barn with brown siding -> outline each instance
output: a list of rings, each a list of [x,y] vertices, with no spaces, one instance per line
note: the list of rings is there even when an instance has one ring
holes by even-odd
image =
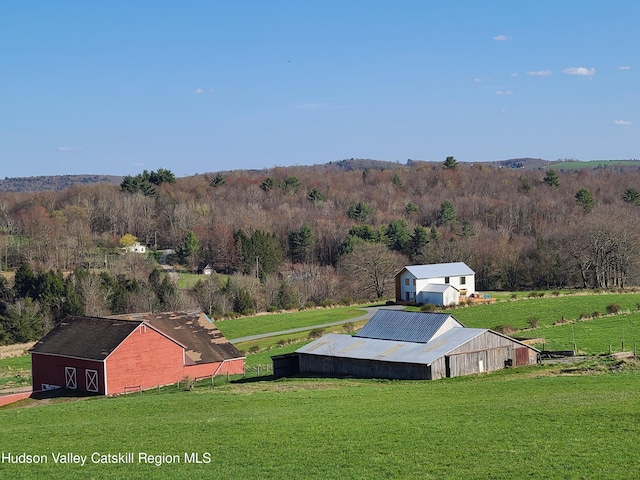
[[[244,355],[227,341],[207,316],[201,311],[133,314],[105,318],[99,317],[69,316],[31,348],[33,391],[64,388],[106,395],[120,394],[131,390],[146,389],[177,382],[185,377],[196,378],[226,374],[244,374]]]
[[[372,318],[355,336],[336,334],[326,335],[297,350],[293,354],[274,357],[274,375],[278,377],[300,373],[397,379],[428,380],[493,371],[510,366],[531,365],[537,363],[539,351],[505,335],[486,329],[467,328],[449,314],[442,314],[380,310]]]

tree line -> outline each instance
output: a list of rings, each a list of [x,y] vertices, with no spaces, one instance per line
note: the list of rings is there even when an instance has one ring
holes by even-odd
[[[69,311],[93,314],[199,305],[216,315],[389,296],[393,294],[392,273],[405,264],[464,261],[476,271],[478,287],[484,290],[554,288],[621,288],[639,284],[637,223],[640,215],[640,170],[618,172],[613,169],[571,171],[504,168],[483,164],[467,164],[450,157],[439,163],[411,161],[408,165],[368,162],[361,168],[352,168],[348,161],[318,166],[278,167],[262,171],[232,171],[178,178],[166,168],[125,178],[120,185],[105,184],[74,186],[63,191],[28,193],[0,192],[0,257],[3,270],[16,273],[28,264],[36,276],[47,274],[58,279],[51,295],[37,289],[17,290],[8,279],[2,317],[10,316],[9,308],[21,302],[23,310],[37,306],[45,328]],[[174,292],[161,273],[153,274],[155,261],[121,253],[121,241],[127,234],[152,249],[173,248],[179,261],[192,271],[207,263],[219,274],[205,279],[190,292]],[[51,303],[50,295],[65,299]],[[78,301],[70,292],[74,285]]]

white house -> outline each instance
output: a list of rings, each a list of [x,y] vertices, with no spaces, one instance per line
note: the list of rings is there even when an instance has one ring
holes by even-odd
[[[396,275],[396,301],[404,303],[416,303],[441,305],[445,306],[458,304],[461,299],[465,299],[476,293],[475,286],[475,272],[463,262],[454,262],[452,263],[406,266]]]
[[[146,253],[146,246],[141,244],[137,242],[130,246],[124,247],[124,251],[126,252],[135,253]]]

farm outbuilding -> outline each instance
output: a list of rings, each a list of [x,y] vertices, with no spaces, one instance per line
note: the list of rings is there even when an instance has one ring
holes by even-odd
[[[134,314],[104,318],[100,317],[69,316],[31,348],[33,391],[63,388],[106,395],[118,394],[133,390],[141,390],[174,383],[188,377],[192,379],[223,374],[244,374],[244,355],[226,340],[207,316],[200,311]]]
[[[469,298],[476,293],[475,286],[475,272],[463,262],[405,266],[395,277],[396,289],[396,303],[409,303],[424,304],[431,303],[437,305],[457,305],[461,299]]]
[[[466,328],[451,315],[441,314],[379,310],[357,335],[332,334],[326,335],[288,355],[273,358],[275,376],[287,376],[299,373],[377,378],[427,380],[460,376],[497,370],[510,366],[537,364],[539,351],[512,338],[487,329]]]

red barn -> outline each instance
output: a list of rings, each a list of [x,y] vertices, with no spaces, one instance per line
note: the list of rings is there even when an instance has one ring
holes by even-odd
[[[174,383],[186,377],[195,378],[225,374],[244,374],[244,355],[226,340],[207,316],[199,311],[185,312],[132,314],[106,318],[70,316],[52,330],[31,349],[33,390],[37,391],[63,387],[71,389],[106,395],[118,394],[137,389],[146,389]]]

